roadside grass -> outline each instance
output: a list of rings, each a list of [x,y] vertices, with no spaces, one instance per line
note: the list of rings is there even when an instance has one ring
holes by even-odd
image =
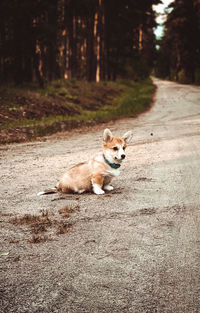
[[[148,109],[150,107],[155,88],[150,78],[139,82],[128,80],[113,82],[102,82],[98,84],[94,83],[82,82],[73,80],[69,81],[58,80],[51,83],[44,89],[38,89],[34,84],[25,86],[19,89],[14,87],[6,90],[6,94],[10,96],[4,96],[3,107],[5,111],[12,116],[6,120],[1,120],[1,109],[0,112],[0,143],[17,142],[28,140],[36,137],[40,137],[60,131],[91,124],[106,122],[120,118],[127,117],[134,117]],[[14,95],[20,100],[16,103],[11,101]],[[21,111],[27,109],[27,114],[30,118],[26,118],[26,111],[22,118]],[[31,106],[35,109],[30,112],[28,110]],[[21,102],[26,103],[22,108]],[[48,105],[52,109],[48,111]]]
[[[144,81],[136,83],[132,81],[129,81],[118,83],[118,85],[123,91],[121,95],[114,99],[112,106],[104,106],[100,109],[96,111],[83,110],[79,118],[84,121],[91,121],[104,122],[115,119],[126,117],[134,117],[140,113],[144,112],[145,110],[149,108],[151,103],[153,94],[155,90],[155,87],[150,79]]]

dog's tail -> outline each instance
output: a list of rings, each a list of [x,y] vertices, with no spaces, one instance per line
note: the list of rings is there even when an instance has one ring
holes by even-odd
[[[38,193],[37,195],[39,196],[43,195],[52,194],[57,192],[57,188],[55,187],[56,188],[47,189],[43,191]]]

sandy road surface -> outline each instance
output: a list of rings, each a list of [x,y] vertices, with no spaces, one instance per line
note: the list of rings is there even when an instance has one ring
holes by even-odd
[[[9,252],[8,256],[0,257],[0,313],[64,312],[121,313],[127,312],[138,313],[200,313],[200,153],[200,88],[155,80],[158,87],[155,104],[150,111],[136,119],[126,119],[109,125],[115,134],[122,134],[131,128],[134,133],[132,143],[127,150],[127,158],[123,165],[120,178],[116,178],[112,183],[116,188],[114,192],[101,196],[90,194],[65,196],[53,195],[37,197],[37,192],[53,186],[65,168],[85,159],[90,155],[100,149],[103,126],[97,127],[86,133],[60,136],[59,140],[52,137],[45,142],[12,145],[1,147],[1,180],[0,251]],[[11,223],[14,218],[27,214],[42,215],[48,214],[49,221],[45,229],[33,230],[32,225]],[[54,220],[72,224],[67,233],[59,235]],[[37,243],[30,243],[33,233],[35,237],[45,235],[53,240]],[[73,212],[66,216],[61,212],[70,207]]]

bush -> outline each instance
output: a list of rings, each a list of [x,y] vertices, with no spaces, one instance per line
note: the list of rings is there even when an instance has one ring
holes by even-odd
[[[183,84],[187,84],[191,82],[190,81],[187,76],[184,69],[182,69],[182,70],[178,72],[178,82]]]
[[[195,82],[196,84],[200,84],[200,68],[197,68],[195,71]]]

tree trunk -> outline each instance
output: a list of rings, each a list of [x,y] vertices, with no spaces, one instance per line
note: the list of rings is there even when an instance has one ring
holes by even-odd
[[[104,55],[105,77],[107,80],[111,80],[111,75],[110,58],[110,31],[111,27],[110,22],[109,9],[108,5],[105,0],[104,3],[104,17],[105,15],[104,30],[105,37],[104,44]]]
[[[6,42],[5,44],[6,32],[6,26],[5,21],[3,16],[1,20],[0,18],[0,45],[2,48],[1,47],[0,60],[0,81],[2,81],[2,82],[7,80],[7,74],[5,66],[5,50]]]
[[[22,32],[21,26],[21,22],[20,18],[15,20],[15,23],[13,35],[13,62],[14,76],[14,80],[17,85],[22,83],[23,81],[23,74],[22,55],[22,40],[21,36]]]
[[[49,5],[48,10],[48,27],[51,31],[51,38],[48,43],[47,53],[48,65],[48,78],[51,82],[52,79],[58,78],[59,74],[58,76],[57,56],[57,18],[58,4],[58,0],[55,0]]]
[[[96,59],[94,51],[94,14],[89,18],[88,18],[86,22],[87,28],[87,39],[86,64],[86,76],[88,81],[95,81],[96,79]]]

